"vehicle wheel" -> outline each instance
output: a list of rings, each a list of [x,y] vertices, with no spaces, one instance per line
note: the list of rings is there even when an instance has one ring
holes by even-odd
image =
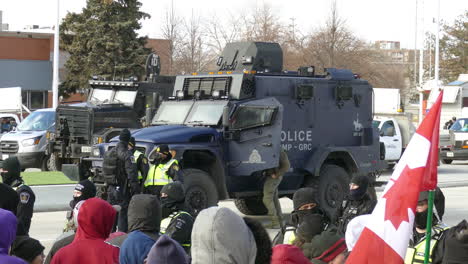
[[[58,157],[56,153],[52,153],[49,158],[48,161],[48,170],[51,171],[61,171],[61,168],[62,164],[60,158]]]
[[[264,215],[268,213],[268,211],[264,204],[261,196],[256,196],[254,197],[250,197],[238,199],[235,199],[234,201],[237,208],[240,212],[246,215]]]
[[[185,191],[186,193],[186,204],[195,217],[202,210],[211,206],[217,205],[218,201],[218,193],[215,185],[208,174],[202,170],[196,169],[187,169],[183,170]]]
[[[453,161],[454,160],[448,159],[442,159],[442,163],[445,164],[451,164]]]
[[[318,201],[321,207],[333,222],[336,220],[335,218],[337,211],[341,205],[343,200],[345,196],[349,191],[349,187],[350,178],[347,172],[342,168],[336,165],[329,164],[325,164],[321,169],[318,190]]]
[[[43,159],[41,165],[41,171],[48,171],[49,169],[49,165],[48,165],[50,157],[51,156],[46,155]]]

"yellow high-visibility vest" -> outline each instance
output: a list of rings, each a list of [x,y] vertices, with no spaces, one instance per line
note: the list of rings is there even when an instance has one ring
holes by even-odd
[[[136,164],[139,158],[143,153],[139,152],[141,151],[135,150],[134,154],[133,154],[134,156],[134,160]],[[143,179],[142,174],[141,176],[141,172],[138,172],[138,178],[139,180]]]
[[[283,244],[287,244],[292,245],[296,238],[296,233],[295,235],[296,228],[292,227],[287,227],[285,231],[283,240]]]
[[[176,159],[172,159],[165,164],[159,164],[158,166],[152,165],[151,166],[149,170],[147,178],[144,184],[145,187],[150,186],[157,185],[162,186],[160,185],[165,185],[172,182],[172,180],[167,173],[170,167],[174,164],[178,164],[178,162]]]
[[[422,263],[424,263],[424,257],[425,251],[426,239],[420,241],[416,246],[412,247],[408,247],[405,257],[405,264]],[[442,232],[450,228],[444,225],[437,225],[433,227],[431,240],[430,244],[429,259],[429,263],[432,263],[432,258],[431,258],[433,250],[437,242],[440,240]]]

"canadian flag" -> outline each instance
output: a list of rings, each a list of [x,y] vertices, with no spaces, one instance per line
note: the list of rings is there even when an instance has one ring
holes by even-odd
[[[441,92],[430,111],[417,130],[400,160],[396,166],[394,171],[366,226],[361,234],[346,263],[351,264],[380,263],[390,264],[403,263],[411,234],[412,234],[415,211],[420,191],[430,190],[435,188],[437,184],[437,171],[440,115],[443,92]]]

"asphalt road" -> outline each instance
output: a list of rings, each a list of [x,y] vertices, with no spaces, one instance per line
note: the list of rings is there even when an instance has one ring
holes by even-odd
[[[71,199],[74,185],[54,185],[52,186],[36,186],[32,187],[36,195],[35,212],[47,212],[69,210],[69,202]],[[443,188],[452,187],[459,187],[468,186],[468,162],[459,162],[455,161],[452,165],[441,165],[439,168],[439,187]],[[387,171],[377,180],[384,181],[388,180],[391,175],[391,171]],[[377,191],[384,189],[382,188],[378,188]]]
[[[68,209],[68,203],[71,198],[73,185],[55,186],[33,187],[37,197],[36,212],[33,217],[30,235],[35,238],[40,240],[46,248],[47,253],[56,238],[60,235],[65,222],[65,211],[55,211],[58,210]],[[463,219],[468,219],[468,206],[465,204],[468,199],[468,162],[462,163],[457,163],[450,165],[442,165],[439,169],[439,186],[442,188],[446,198],[446,208],[444,218],[444,222],[449,225],[455,225]],[[292,200],[283,197],[280,201],[284,214],[285,219],[292,210]],[[236,208],[232,201],[222,201],[219,206],[227,207],[242,215]],[[268,220],[266,216],[255,216],[255,218],[266,224]],[[380,178],[384,180],[390,177],[391,172],[387,172]],[[271,229],[269,233],[272,238],[279,231]],[[46,211],[54,211],[56,212],[43,212]]]

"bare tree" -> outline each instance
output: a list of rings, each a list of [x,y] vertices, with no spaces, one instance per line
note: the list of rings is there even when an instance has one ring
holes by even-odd
[[[255,8],[254,12],[242,17],[243,23],[243,40],[252,41],[277,42],[281,42],[281,37],[284,29],[282,25],[278,16],[273,12],[272,8],[269,4],[263,3],[263,5]]]
[[[178,17],[174,8],[174,4],[175,3],[171,2],[171,8],[166,10],[164,23],[162,27],[162,33],[164,38],[170,41],[168,53],[167,55],[169,59],[169,73],[174,74],[177,72],[174,68],[175,61],[179,54],[180,53],[181,39],[182,38],[180,25],[182,24],[182,18]]]
[[[208,40],[207,44],[212,50],[213,54],[220,54],[223,50],[226,44],[232,42],[239,41],[241,36],[242,31],[241,24],[241,17],[230,14],[227,17],[223,22],[216,14],[211,17],[204,26]]]
[[[191,72],[206,71],[210,62],[210,56],[204,40],[205,36],[203,30],[201,22],[201,17],[196,15],[192,12],[191,18],[183,23],[183,27],[184,37],[182,41],[181,53],[177,63],[179,70],[186,73]]]

